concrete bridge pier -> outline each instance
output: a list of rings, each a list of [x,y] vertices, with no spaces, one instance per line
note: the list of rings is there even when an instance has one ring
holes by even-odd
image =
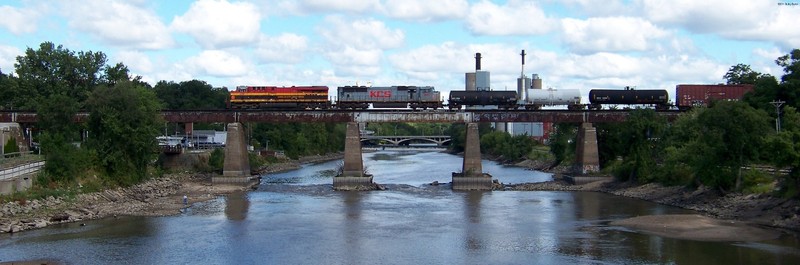
[[[373,186],[373,177],[369,174],[365,174],[362,157],[360,134],[358,123],[354,122],[348,122],[346,128],[345,151],[342,171],[341,174],[333,178],[333,188],[336,190],[347,190],[362,189],[365,187]]]
[[[576,167],[576,171],[584,174],[599,171],[599,155],[598,150],[596,129],[592,125],[591,123],[582,123],[577,136],[576,157],[577,155]]]
[[[466,139],[462,172],[452,172],[452,190],[492,190],[492,176],[482,172],[482,168],[478,127],[478,123],[467,123]]]
[[[229,123],[227,126],[227,134],[225,150],[225,155],[222,176],[212,178],[212,183],[240,183],[245,184],[257,180],[249,174],[251,172],[244,129],[242,123]]]

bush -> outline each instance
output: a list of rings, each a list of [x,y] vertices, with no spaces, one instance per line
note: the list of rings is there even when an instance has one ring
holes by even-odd
[[[19,152],[19,150],[15,137],[9,137],[3,148],[4,154],[17,153]]]

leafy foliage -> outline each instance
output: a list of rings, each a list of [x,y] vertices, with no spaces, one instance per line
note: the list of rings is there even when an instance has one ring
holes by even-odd
[[[164,105],[164,109],[182,109],[186,110],[197,109],[225,109],[225,101],[229,94],[227,88],[215,88],[203,81],[197,80],[191,80],[178,83],[163,81],[158,82],[153,88],[157,97]]]
[[[559,123],[554,126],[555,130],[553,134],[551,134],[549,142],[550,149],[555,157],[555,163],[558,164],[569,161],[570,162],[574,160],[574,154],[576,147],[575,139],[577,135],[578,124],[569,123]]]
[[[7,139],[6,143],[4,143],[3,148],[3,153],[6,154],[15,153],[19,152],[19,148],[15,137],[11,137]]]
[[[258,123],[251,128],[251,144],[260,147],[268,145],[270,150],[283,150],[286,155],[291,158],[296,158],[307,155],[323,154],[327,153],[340,151],[344,149],[345,129],[345,125],[338,123],[284,123],[280,124]]]
[[[141,86],[129,81],[122,81],[113,86],[99,86],[91,95],[87,104],[90,114],[88,124],[90,135],[90,146],[97,152],[99,165],[106,174],[119,184],[128,185],[138,182],[146,176],[147,165],[154,157],[157,144],[155,139],[159,132],[162,124],[159,114],[161,106],[153,92]]]
[[[480,140],[482,152],[497,156],[502,156],[504,159],[512,161],[517,161],[526,157],[528,153],[530,153],[535,143],[530,137],[523,135],[512,136],[506,132],[498,132],[490,132],[481,136]]]

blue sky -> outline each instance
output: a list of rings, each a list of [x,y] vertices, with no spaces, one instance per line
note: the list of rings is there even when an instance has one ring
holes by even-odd
[[[319,85],[336,86],[371,83],[375,85],[431,85],[444,92],[464,88],[464,73],[474,70],[474,53],[483,53],[483,69],[492,72],[492,89],[515,89],[515,77],[520,75],[520,50],[527,50],[525,75],[539,74],[546,88],[566,89],[617,88],[628,86],[674,90],[675,85],[687,83],[719,83],[730,66],[739,63],[751,64],[754,70],[780,76],[782,72],[774,63],[774,59],[800,46],[800,31],[795,24],[800,14],[799,0],[625,0],[597,1],[593,0],[487,1],[448,0],[290,0],[250,1],[209,0],[150,1],[146,0],[16,1],[0,0],[0,69],[5,73],[13,72],[14,61],[29,47],[36,48],[42,41],[50,41],[74,51],[102,51],[109,56],[109,63],[123,62],[136,74],[152,84],[160,80],[180,82],[195,79],[230,88],[240,85]]]

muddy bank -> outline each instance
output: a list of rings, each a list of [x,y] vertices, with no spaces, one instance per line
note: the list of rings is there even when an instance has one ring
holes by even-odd
[[[780,237],[780,232],[773,230],[769,230],[751,226],[745,223],[739,221],[721,220],[699,215],[685,214],[687,215],[652,215],[635,217],[611,222],[609,225],[622,226],[646,233],[665,237],[705,241],[760,241],[774,239]]]

